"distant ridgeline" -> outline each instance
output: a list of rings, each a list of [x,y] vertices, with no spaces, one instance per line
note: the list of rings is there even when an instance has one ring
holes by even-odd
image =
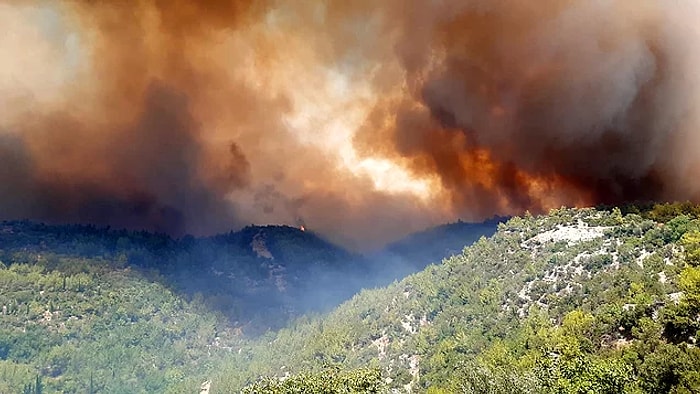
[[[253,227],[215,237],[174,240],[164,235],[101,229],[88,226],[48,226],[26,222],[0,223],[0,392],[68,392],[109,393],[158,392],[191,393],[202,389],[211,393],[362,392],[404,391],[438,393],[619,393],[700,392],[700,352],[696,347],[700,318],[700,209],[693,204],[635,205],[616,208],[553,210],[549,215],[517,217],[500,224],[500,218],[479,225],[456,223],[410,237],[368,257],[351,254],[307,231],[281,226]],[[290,321],[306,311],[327,309],[364,287],[386,282],[424,267],[422,271],[375,290],[364,290],[326,315],[309,315]],[[442,253],[456,253],[437,265]]]
[[[381,261],[390,270],[381,278],[399,279],[423,269],[432,263],[438,263],[444,258],[461,253],[463,249],[484,236],[489,237],[494,234],[499,223],[507,222],[508,217],[495,217],[483,222],[475,223],[460,221],[431,228],[427,230],[410,235],[398,241],[389,244],[379,251],[368,256],[374,261]]]

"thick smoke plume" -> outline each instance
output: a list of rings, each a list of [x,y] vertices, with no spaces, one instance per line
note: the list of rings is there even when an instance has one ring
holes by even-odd
[[[349,246],[366,248],[432,224],[455,218],[473,219],[566,206],[639,200],[698,199],[700,186],[693,180],[698,168],[700,65],[700,7],[693,1],[543,0],[535,6],[518,0],[426,1],[183,1],[138,0],[117,2],[97,1],[21,2],[0,4],[0,217],[66,222],[85,222],[174,233],[208,234],[255,222],[301,223]]]

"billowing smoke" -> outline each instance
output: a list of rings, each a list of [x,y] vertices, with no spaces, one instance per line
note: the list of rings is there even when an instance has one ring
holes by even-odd
[[[350,247],[367,248],[417,229],[454,218],[476,219],[555,207],[640,200],[697,199],[700,185],[696,184],[700,89],[700,57],[699,5],[693,1],[542,0],[536,7],[517,0],[426,1],[185,1],[183,0],[23,2],[0,5],[0,183],[0,217],[103,224],[179,234],[208,234],[251,223],[300,223]]]
[[[410,8],[398,50],[412,101],[387,111],[395,115],[395,122],[380,139],[391,139],[398,155],[412,158],[419,171],[438,174],[458,206],[483,212],[543,208],[554,203],[615,203],[634,200],[695,197],[695,192],[678,195],[678,184],[690,181],[676,171],[678,165],[695,165],[695,154],[682,155],[674,148],[679,141],[694,145],[697,75],[698,31],[690,19],[698,16],[698,7],[690,2],[560,1],[543,1],[536,7],[517,1],[456,2],[451,6]],[[369,145],[377,143],[369,129]]]

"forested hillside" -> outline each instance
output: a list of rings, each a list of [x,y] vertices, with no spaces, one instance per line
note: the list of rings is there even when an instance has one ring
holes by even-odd
[[[341,267],[334,271],[327,269],[343,261],[359,261],[353,270],[374,264],[327,244],[312,234],[287,227],[252,227],[216,238],[175,240],[145,233],[126,233],[83,227],[51,227],[22,222],[5,223],[0,232],[0,307],[0,392],[57,392],[196,392],[201,385],[212,393],[356,392],[501,393],[690,393],[700,391],[700,351],[695,347],[700,323],[700,209],[689,204],[596,209],[558,209],[548,215],[515,217],[502,224],[491,238],[484,238],[453,256],[381,289],[364,290],[328,314],[266,316],[282,306],[304,305],[306,312],[332,301],[294,298],[316,284],[335,283],[340,293],[360,284]],[[279,331],[261,330],[261,322],[285,326]],[[226,282],[231,288],[217,299]],[[288,260],[281,270],[273,265]],[[246,324],[231,316],[247,317]]]
[[[46,391],[143,392],[176,391],[193,392],[217,363],[217,357],[228,356],[253,338],[286,325],[291,319],[312,311],[324,311],[347,299],[363,287],[381,284],[415,266],[408,256],[403,256],[401,266],[351,253],[327,242],[311,232],[285,226],[249,226],[240,231],[211,237],[174,239],[165,235],[142,232],[119,231],[91,226],[53,226],[23,221],[0,223],[0,392],[14,392],[31,383],[34,388],[39,384]],[[480,235],[483,227],[475,223],[474,232]],[[435,253],[431,259],[438,261],[441,254]]]
[[[118,231],[90,226],[50,226],[28,222],[4,222],[0,226],[0,393],[16,392],[29,382],[36,388],[38,375],[45,392],[153,392],[174,391],[191,392],[201,385],[203,372],[211,370],[217,357],[228,354],[249,338],[283,326],[291,318],[308,311],[329,307],[352,295],[367,268],[367,261],[322,240],[314,234],[283,226],[248,227],[240,231],[214,237],[174,239],[164,235],[136,232]],[[331,286],[340,274],[355,279],[344,287]]]
[[[95,263],[117,269],[130,268],[158,276],[160,283],[188,299],[198,295],[206,305],[228,317],[231,324],[251,334],[255,334],[281,327],[291,318],[304,312],[332,306],[349,297],[361,287],[359,283],[370,268],[367,260],[324,241],[314,234],[285,226],[249,226],[240,231],[207,238],[192,238],[174,239],[162,234],[120,231],[90,226],[50,226],[28,222],[4,222],[0,228],[0,261],[7,263],[25,262],[31,264],[41,262],[49,271],[69,269],[79,273],[81,268]],[[354,279],[343,287],[335,286],[338,276]],[[64,258],[76,259],[84,263],[56,264]]]
[[[232,360],[211,385],[215,392],[228,392],[247,383],[256,375],[284,376],[301,372],[326,370],[331,365],[345,370],[361,367],[379,368],[386,389],[435,393],[469,392],[478,393],[659,393],[664,392],[687,393],[700,391],[700,351],[696,347],[700,307],[700,236],[697,209],[689,205],[661,206],[651,211],[623,215],[620,210],[560,209],[547,216],[515,218],[502,225],[491,239],[483,239],[457,255],[381,290],[363,291],[328,316],[299,321],[265,343],[245,349],[240,360]],[[251,387],[279,392],[268,380]],[[250,371],[241,372],[243,360],[249,365]],[[635,206],[625,211],[639,211]]]
[[[227,348],[240,342],[240,335],[229,327],[227,320],[210,312],[200,297],[188,302],[155,280],[129,268],[116,270],[107,263],[96,260],[56,257],[45,259],[43,255],[36,255],[36,261],[0,265],[0,393],[15,393],[31,382],[36,390],[37,375],[44,392],[130,393],[175,391],[190,392],[200,384],[204,374],[216,360],[221,360]]]

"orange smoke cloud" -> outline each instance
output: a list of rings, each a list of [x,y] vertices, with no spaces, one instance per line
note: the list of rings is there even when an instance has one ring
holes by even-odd
[[[698,77],[696,71],[700,34],[694,23],[700,8],[689,0],[670,6],[660,0],[637,4],[621,1],[547,0],[534,9],[519,1],[374,2],[188,1],[135,0],[126,2],[72,1],[0,6],[0,22],[9,33],[0,48],[5,55],[0,62],[0,182],[9,186],[0,197],[3,218],[30,218],[55,222],[86,222],[169,232],[207,234],[254,222],[295,223],[301,218],[311,227],[350,247],[367,248],[422,227],[459,217],[473,219],[552,207],[649,199],[696,199],[699,190],[689,177],[696,169]]]

